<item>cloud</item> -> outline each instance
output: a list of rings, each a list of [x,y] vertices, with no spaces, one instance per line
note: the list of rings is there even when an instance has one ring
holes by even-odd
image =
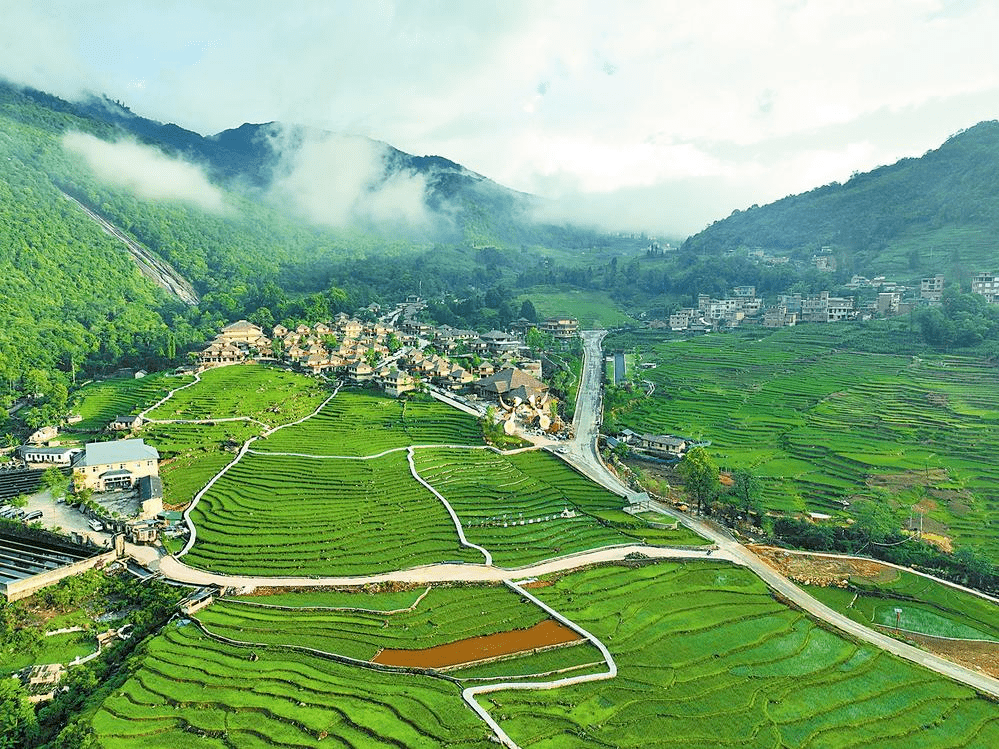
[[[388,145],[359,136],[337,135],[315,131],[275,126],[270,135],[272,146],[279,156],[271,191],[272,196],[282,202],[289,203],[301,214],[314,223],[338,227],[362,225],[370,228],[387,227],[420,232],[432,223],[426,201],[427,184],[423,175],[411,170],[390,168],[390,151]]]
[[[157,149],[130,141],[109,142],[84,133],[72,131],[63,135],[62,144],[67,151],[81,156],[96,176],[104,182],[127,189],[139,197],[151,200],[175,200],[193,204],[205,210],[219,213],[225,210],[222,192],[209,182],[200,168],[189,163],[166,156]]]
[[[783,170],[814,153],[837,153],[857,161],[842,164],[843,174],[870,167],[870,156],[889,161],[934,147],[955,131],[996,116],[999,106],[999,68],[994,41],[999,24],[999,5],[991,0],[883,0],[761,0],[739,3],[728,0],[575,0],[475,2],[452,0],[284,1],[279,9],[264,0],[219,0],[215,3],[37,0],[13,5],[0,28],[0,74],[64,95],[83,86],[125,101],[137,112],[208,134],[246,122],[280,121],[371,136],[414,154],[441,154],[516,190],[543,192],[543,187],[595,196],[614,190],[669,190],[694,183],[726,187],[701,196],[714,217],[768,198],[795,180]],[[727,203],[748,172],[753,172],[755,193],[740,205]],[[849,149],[854,143],[871,143],[871,149]],[[404,197],[413,184],[396,185]]]

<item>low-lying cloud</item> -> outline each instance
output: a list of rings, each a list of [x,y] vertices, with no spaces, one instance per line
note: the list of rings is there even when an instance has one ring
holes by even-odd
[[[222,192],[210,183],[200,168],[182,160],[169,157],[157,149],[126,140],[109,142],[85,133],[73,131],[63,135],[62,144],[67,151],[81,156],[96,176],[106,183],[124,188],[141,198],[152,200],[171,200],[191,203],[205,210],[219,213],[225,210]]]
[[[428,186],[425,176],[412,170],[392,168],[388,145],[362,137],[276,127],[271,136],[271,145],[279,156],[270,191],[276,199],[287,202],[299,213],[314,223],[335,227],[362,226],[369,228],[387,227],[420,231],[430,227],[432,219],[426,200]]]

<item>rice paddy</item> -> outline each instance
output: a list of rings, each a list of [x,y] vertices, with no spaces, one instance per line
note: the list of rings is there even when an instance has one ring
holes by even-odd
[[[970,690],[869,646],[857,644],[815,625],[808,617],[777,602],[757,578],[743,569],[714,563],[662,564],[638,567],[610,566],[569,573],[535,594],[600,638],[615,657],[619,670],[617,678],[551,690],[499,692],[481,696],[480,701],[520,747],[660,746],[695,747],[741,746],[806,747],[855,746],[921,747],[992,746],[999,742],[999,707]]]
[[[769,508],[786,512],[815,511],[842,516],[845,504],[858,497],[887,499],[902,519],[915,504],[924,514],[928,529],[961,545],[978,547],[999,559],[999,470],[993,458],[999,449],[999,413],[994,396],[999,380],[994,364],[966,357],[934,355],[921,357],[876,354],[851,350],[841,326],[828,325],[697,338],[643,346],[643,357],[658,364],[641,375],[655,383],[654,395],[634,401],[628,409],[606,415],[607,422],[639,431],[676,434],[711,441],[709,451],[722,467],[749,469],[762,479],[764,500]]]

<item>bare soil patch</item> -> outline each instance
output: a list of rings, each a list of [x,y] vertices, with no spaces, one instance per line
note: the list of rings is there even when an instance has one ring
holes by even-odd
[[[780,549],[763,546],[750,546],[749,548],[768,564],[785,576],[796,582],[809,585],[846,587],[851,579],[858,579],[878,583],[890,582],[898,578],[899,572],[893,568],[868,560],[837,559],[797,553],[792,554]]]
[[[951,640],[919,634],[904,633],[905,638],[911,640],[927,651],[948,659],[966,667],[985,673],[999,679],[999,643],[973,641]]]
[[[373,658],[372,662],[393,666],[439,669],[478,662],[539,649],[568,644],[584,640],[577,632],[549,618],[527,629],[515,630],[461,640],[443,645],[419,650],[393,649],[383,649]]]

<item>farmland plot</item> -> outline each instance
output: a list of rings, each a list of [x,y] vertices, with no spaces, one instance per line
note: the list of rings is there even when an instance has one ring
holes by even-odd
[[[261,451],[299,453],[329,456],[364,456],[376,454],[388,449],[404,447],[415,444],[447,444],[482,445],[481,430],[474,418],[438,401],[400,400],[373,393],[353,390],[342,390],[317,414],[303,423],[280,430],[254,446]]]
[[[155,420],[207,420],[240,417],[251,418],[273,427],[300,419],[315,410],[329,393],[325,391],[320,381],[276,367],[254,364],[242,364],[211,369],[202,373],[200,382],[173,394],[170,399],[148,413],[148,417]]]
[[[616,679],[536,692],[494,692],[479,699],[521,747],[656,746],[699,747],[736,746],[869,746],[908,747],[992,746],[999,742],[999,709],[969,689],[866,645],[858,645],[815,625],[811,620],[773,600],[762,581],[741,568],[711,563],[661,564],[632,568],[621,566],[596,568],[565,575],[536,594],[604,641],[619,664]]]
[[[586,513],[620,508],[624,500],[581,477],[552,456],[537,451],[504,457],[488,450],[430,448],[415,451],[415,464],[420,475],[448,500],[461,520],[468,540],[489,549],[497,565],[512,567],[551,557],[606,545],[630,542],[634,540]]]
[[[441,503],[411,477],[405,453],[398,452],[370,460],[336,460],[248,454],[215,483],[190,514],[197,528],[197,541],[183,561],[221,573],[268,575],[343,575],[370,574],[449,560],[482,562],[482,554],[460,546],[455,527]]]
[[[458,687],[452,683],[434,678],[356,668],[297,652],[236,647],[208,639],[193,625],[178,628],[172,625],[149,643],[147,655],[136,673],[108,697],[92,720],[94,729],[106,749],[140,749],[194,746],[218,749],[233,747],[315,747],[319,746],[488,748],[488,728],[462,704]]]
[[[923,358],[868,353],[846,349],[835,326],[809,326],[767,334],[711,336],[644,347],[644,356],[659,366],[642,374],[656,384],[653,397],[636,400],[626,409],[605,415],[612,428],[627,426],[637,431],[677,434],[712,441],[708,450],[723,468],[747,468],[762,479],[763,498],[769,508],[788,512],[810,510],[843,516],[843,502],[889,495],[895,506],[919,505],[934,532],[999,557],[999,471],[993,458],[999,449],[999,413],[994,398],[999,379],[994,366],[973,358],[933,355]]]

